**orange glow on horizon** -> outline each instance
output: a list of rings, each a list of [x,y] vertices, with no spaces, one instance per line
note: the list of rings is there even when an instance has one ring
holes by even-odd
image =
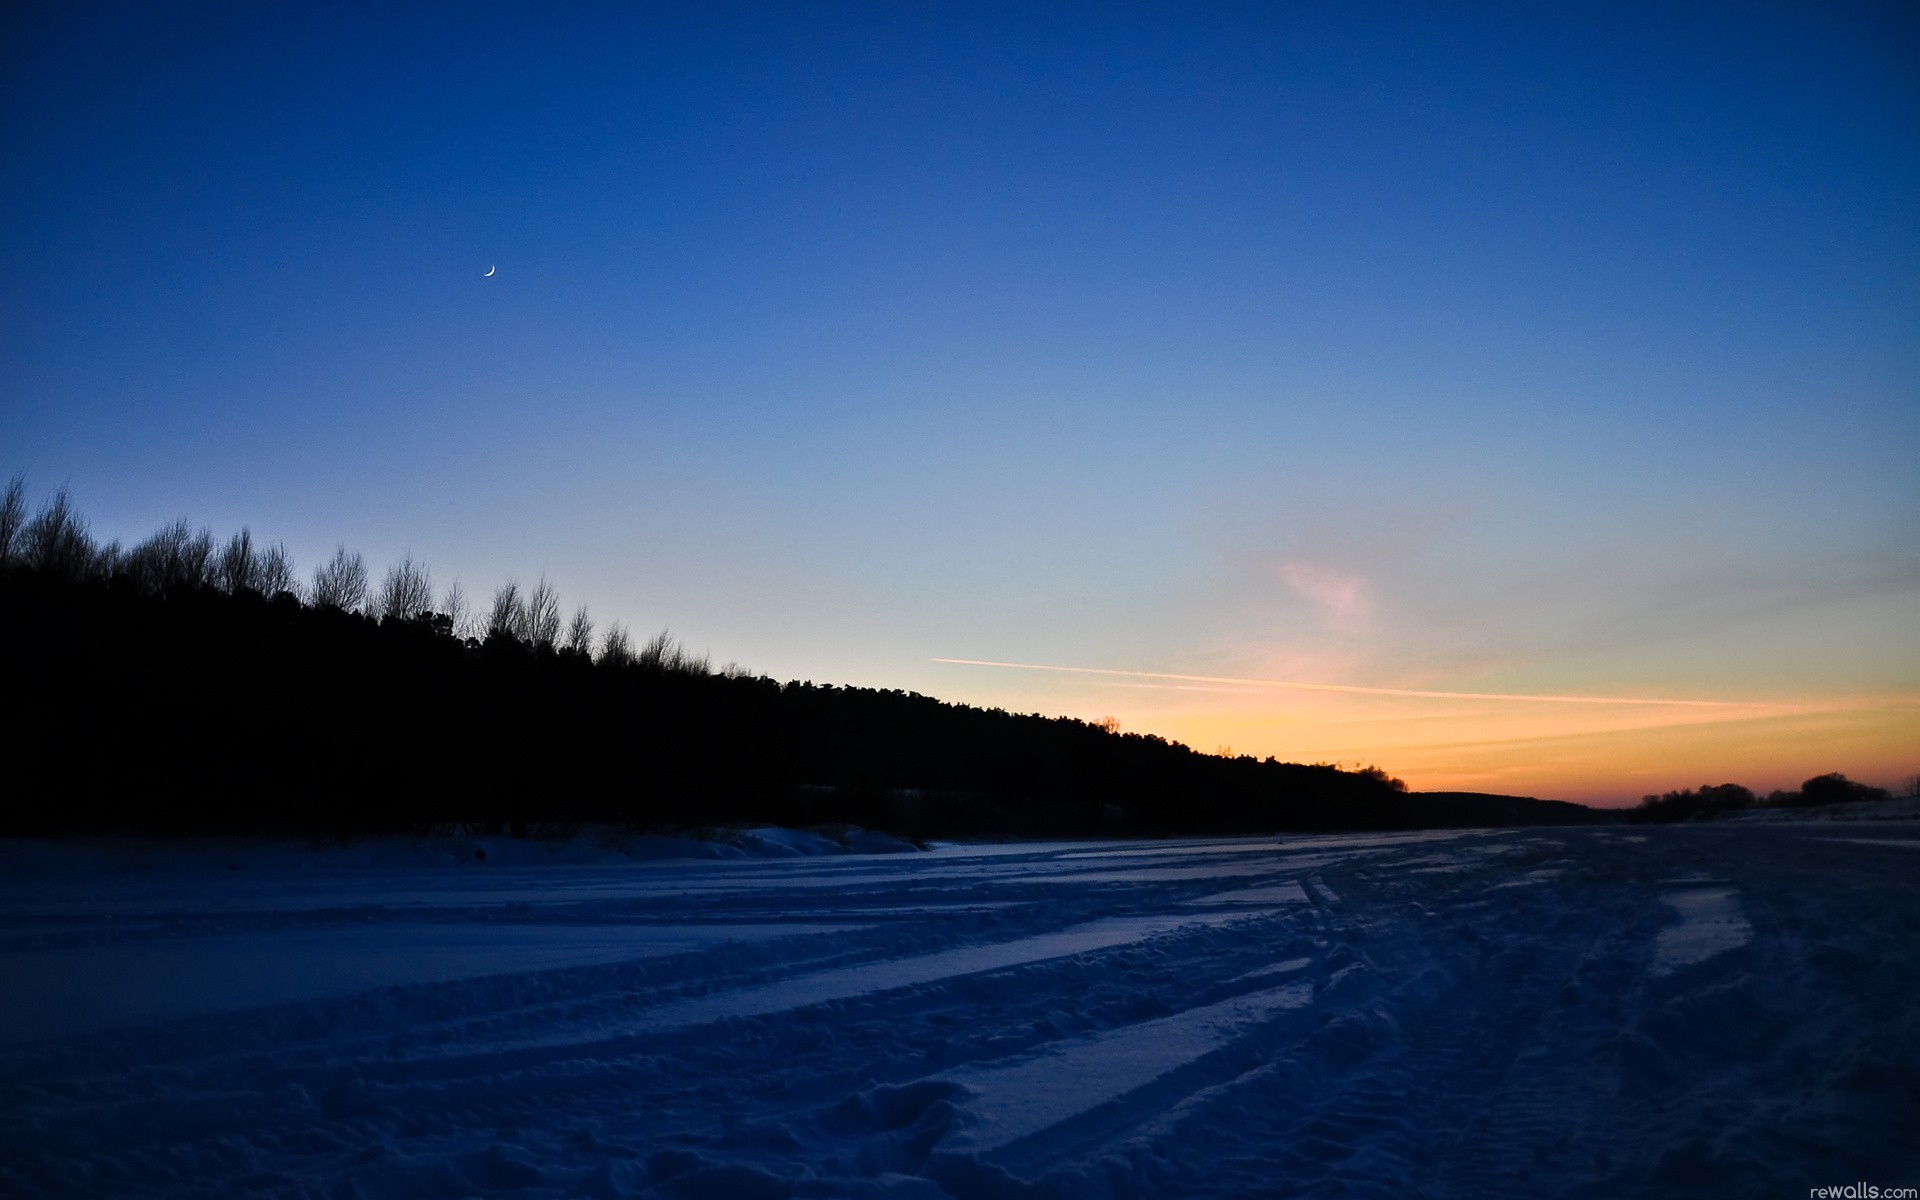
[[[1741,783],[1763,794],[1836,769],[1860,781],[1895,789],[1919,768],[1920,697],[1907,693],[1754,700],[1489,693],[1317,683],[946,658],[934,662],[1013,669],[1032,673],[1037,687],[1023,690],[1021,706],[1119,718],[1124,729],[1169,737],[1204,752],[1223,749],[1286,760],[1377,766],[1419,790],[1488,791],[1607,805],[1631,805],[1645,794],[1721,782]]]
[[[936,663],[981,666],[1047,672],[1126,677],[1228,685],[1252,689],[1263,688],[1422,698],[1511,701],[1576,704],[1677,706],[1721,708],[1749,708],[1755,705],[1733,701],[1474,692],[1429,690],[1196,675],[1114,669],[940,657],[929,660]]]

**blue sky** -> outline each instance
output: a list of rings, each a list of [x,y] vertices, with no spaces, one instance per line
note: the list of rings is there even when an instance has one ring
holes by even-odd
[[[449,7],[26,6],[4,17],[0,197],[0,447],[38,492],[68,482],[99,535],[134,541],[173,516],[286,541],[306,569],[342,540],[379,565],[410,551],[472,594],[546,575],[569,601],[778,676],[910,688],[957,700],[1098,718],[1215,749],[1378,764],[1416,783],[1613,800],[1724,777],[1771,788],[1834,768],[1887,784],[1920,768],[1920,487],[1920,23],[1904,5],[1610,6],[1546,13],[1534,6],[972,5]],[[1417,690],[1718,700],[1727,711],[1379,696],[964,666],[937,657]]]

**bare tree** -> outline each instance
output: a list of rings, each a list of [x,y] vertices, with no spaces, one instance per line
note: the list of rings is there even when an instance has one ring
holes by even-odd
[[[190,536],[181,547],[180,564],[180,581],[188,586],[199,587],[215,583],[217,559],[214,540],[210,529],[202,528],[199,532]]]
[[[90,570],[94,555],[94,548],[84,519],[74,509],[67,489],[63,486],[43,505],[38,514],[21,527],[22,557],[28,565],[45,572],[70,579],[80,578]]]
[[[92,574],[99,578],[111,578],[125,569],[127,555],[117,539],[95,549],[91,568]]]
[[[284,592],[297,594],[297,581],[291,556],[283,543],[277,543],[259,555],[256,586],[263,595],[274,597]]]
[[[254,550],[249,529],[244,528],[233,536],[219,555],[216,567],[216,579],[219,587],[230,594],[236,594],[244,590],[259,591],[260,558]]]
[[[167,590],[179,581],[182,571],[183,548],[193,535],[184,517],[165,526],[135,546],[126,556],[126,571],[137,585],[149,592],[156,593]]]
[[[441,601],[441,610],[449,619],[451,631],[456,638],[463,640],[476,635],[471,607],[461,584],[457,579],[450,584]]]
[[[600,664],[617,666],[632,663],[634,659],[628,633],[624,626],[618,622],[612,622],[607,626],[598,660]]]
[[[409,553],[398,563],[388,569],[382,586],[373,606],[378,615],[388,619],[407,620],[429,613],[432,607],[432,589],[429,571],[425,564],[416,564]]]
[[[642,646],[634,660],[642,666],[668,672],[701,675],[709,674],[711,670],[710,655],[694,655],[672,637],[669,630],[663,630]]]
[[[204,529],[196,534],[185,519],[181,518],[166,525],[135,547],[126,556],[127,573],[144,589],[156,593],[180,586],[200,586],[214,581],[216,558],[211,531]]]
[[[543,578],[529,594],[526,606],[528,641],[541,648],[553,649],[561,633],[561,617],[557,591]]]
[[[527,633],[526,607],[520,595],[517,583],[510,581],[495,591],[486,624],[487,636],[501,635],[524,641]]]
[[[311,603],[316,607],[332,607],[347,611],[356,611],[365,603],[367,592],[367,574],[363,558],[357,553],[349,553],[343,545],[339,545],[332,559],[316,569],[310,595]]]
[[[571,652],[591,656],[592,648],[593,623],[590,618],[587,606],[583,604],[577,608],[568,625],[565,640],[565,649]]]
[[[21,548],[21,532],[27,520],[24,477],[16,474],[9,483],[4,494],[0,499],[0,568],[9,565]]]

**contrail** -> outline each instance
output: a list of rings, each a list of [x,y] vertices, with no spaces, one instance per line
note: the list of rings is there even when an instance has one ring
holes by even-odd
[[[1426,690],[1211,676],[953,658],[931,658],[930,662],[1038,671],[1232,685],[1243,687],[1283,689],[1424,698],[1614,705],[1649,705],[1714,708],[1751,707],[1734,701],[1492,693]]]

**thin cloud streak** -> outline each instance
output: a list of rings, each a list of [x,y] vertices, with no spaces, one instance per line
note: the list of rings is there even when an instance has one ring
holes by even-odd
[[[1046,672],[1164,680],[1203,684],[1221,684],[1247,688],[1279,689],[1454,700],[1481,700],[1577,704],[1744,709],[1762,708],[1770,706],[1734,701],[1465,692],[1393,688],[1353,685],[1206,676],[1100,668],[937,657],[930,662]]]

